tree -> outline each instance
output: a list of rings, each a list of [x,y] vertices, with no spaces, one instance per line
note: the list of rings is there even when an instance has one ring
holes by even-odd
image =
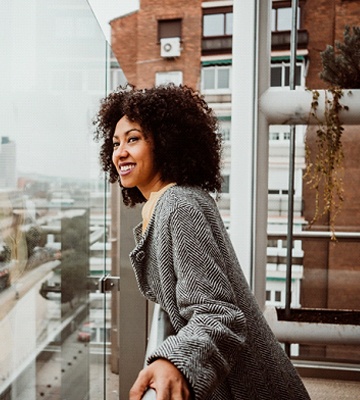
[[[64,303],[71,302],[75,296],[83,293],[86,288],[86,279],[88,270],[88,266],[89,260],[87,254],[81,253],[76,253],[70,251],[62,255],[61,268],[61,302]]]
[[[5,244],[0,247],[0,262],[2,262],[6,263],[10,261],[11,257],[11,251],[10,247]]]
[[[29,260],[34,253],[35,246],[36,247],[37,247],[41,245],[42,239],[42,232],[40,227],[36,226],[32,226],[26,233],[26,240],[28,252],[28,258]]]
[[[335,41],[335,50],[333,46],[328,45],[325,50],[321,53],[321,57],[323,66],[323,70],[320,74],[321,79],[335,87],[349,89],[360,88],[360,27],[352,27],[346,26],[344,32],[344,42]]]

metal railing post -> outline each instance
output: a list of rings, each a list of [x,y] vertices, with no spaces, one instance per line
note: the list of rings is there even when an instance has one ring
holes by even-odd
[[[291,297],[292,269],[293,225],[294,188],[295,155],[296,132],[295,125],[290,125],[290,159],[289,174],[288,197],[288,220],[287,253],[286,276],[286,288],[285,311],[287,317],[290,317]],[[291,51],[290,60],[290,90],[295,90],[296,78],[296,59],[297,37],[297,22],[298,0],[292,0],[292,19],[291,36],[290,53]],[[286,353],[290,356],[290,344],[286,343],[285,346]]]

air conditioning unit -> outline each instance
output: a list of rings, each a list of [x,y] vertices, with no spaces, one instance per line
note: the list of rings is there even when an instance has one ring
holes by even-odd
[[[173,37],[171,38],[162,38],[160,42],[161,52],[161,56],[164,57],[176,57],[180,56],[180,50],[181,52],[180,45],[180,38],[178,37]]]

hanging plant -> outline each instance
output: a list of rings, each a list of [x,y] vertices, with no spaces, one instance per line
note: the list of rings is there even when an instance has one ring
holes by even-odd
[[[360,27],[352,27],[346,26],[344,32],[344,43],[335,41],[335,48],[329,45],[321,54],[323,70],[320,74],[321,79],[330,84],[330,88],[325,91],[324,115],[319,116],[319,91],[312,89],[312,99],[310,117],[315,118],[317,124],[316,137],[316,155],[312,156],[308,143],[306,145],[306,155],[307,167],[304,177],[311,188],[315,190],[315,213],[310,226],[322,216],[328,213],[329,219],[329,224],[333,240],[335,240],[335,220],[341,209],[344,200],[343,179],[343,149],[341,140],[344,129],[339,118],[340,111],[349,109],[340,102],[344,95],[343,89],[360,88]]]
[[[310,225],[311,226],[322,216],[326,214],[329,216],[329,224],[332,235],[332,239],[335,240],[335,221],[337,216],[341,209],[344,200],[343,191],[343,167],[342,163],[344,157],[341,137],[344,129],[339,118],[339,112],[342,110],[348,110],[347,106],[342,105],[340,101],[343,96],[343,90],[338,88],[332,88],[325,92],[325,107],[323,115],[319,116],[318,111],[320,91],[312,90],[312,99],[310,117],[315,118],[317,124],[316,135],[316,153],[313,158],[308,143],[306,143],[306,172],[304,177],[311,188],[315,190],[315,213]]]

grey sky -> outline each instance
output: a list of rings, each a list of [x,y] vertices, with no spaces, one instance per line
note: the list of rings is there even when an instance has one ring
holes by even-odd
[[[104,35],[109,39],[110,33],[108,22],[112,19],[136,9],[139,0],[76,0],[62,2],[58,0],[13,0],[2,4],[2,13],[0,17],[0,51],[2,61],[2,72],[0,76],[0,113],[1,123],[0,136],[7,136],[16,143],[16,167],[18,172],[85,179],[98,176],[100,171],[97,161],[97,149],[92,139],[92,120],[98,109],[100,99],[106,95],[106,72],[105,53],[106,43]]]

